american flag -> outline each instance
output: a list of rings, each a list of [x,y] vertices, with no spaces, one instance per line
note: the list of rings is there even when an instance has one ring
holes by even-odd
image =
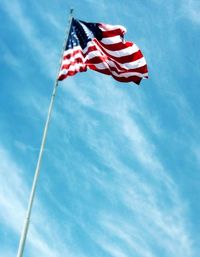
[[[126,29],[122,26],[118,25],[117,26],[99,23],[90,23],[79,20],[73,18],[71,24],[69,35],[66,45],[59,75],[58,80],[62,80],[79,72],[84,72],[89,68],[98,72],[111,76],[118,81],[123,82],[134,82],[138,85],[143,78],[148,78],[148,71],[146,61],[140,50],[135,43],[125,41],[124,36]]]

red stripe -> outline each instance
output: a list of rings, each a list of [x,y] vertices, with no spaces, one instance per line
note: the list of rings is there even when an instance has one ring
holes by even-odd
[[[63,69],[64,70],[67,70],[67,73],[65,74],[61,74],[58,78],[58,80],[62,80],[68,77],[68,76],[72,76],[79,72],[83,72],[87,70],[87,66],[86,65],[81,57],[73,58],[73,60],[68,64],[63,64],[61,67],[61,73]],[[77,50],[73,51],[66,55],[65,56],[64,60],[70,60],[75,54],[80,53],[83,55],[82,51],[81,50]],[[80,64],[82,64],[82,66],[76,67],[74,66],[79,63]],[[71,67],[71,71],[70,69]],[[74,69],[76,70],[73,70]]]
[[[111,60],[109,59],[110,62],[114,63],[114,64],[118,70],[119,71],[126,72],[130,72],[128,71],[133,72],[146,73],[148,72],[147,67],[147,65],[144,65],[144,66],[132,69],[127,68],[121,65],[117,62],[113,60]],[[98,64],[103,62],[107,62],[107,59],[105,58],[101,58],[97,56],[92,58],[90,58],[87,62],[86,61],[87,65],[94,64]],[[111,65],[110,68],[112,67]]]
[[[113,79],[114,77],[117,81],[122,82],[133,82],[139,85],[142,79],[143,78],[141,78],[137,76],[132,76],[127,78],[123,77],[117,77],[113,75]]]
[[[117,29],[115,29],[107,31],[102,31],[102,37],[105,38],[116,36],[121,36],[125,33],[119,28]]]
[[[74,56],[79,53],[81,53],[83,56],[83,53],[81,49],[75,50],[71,49],[72,51],[63,56],[63,60],[71,59],[69,58],[73,56]]]
[[[64,74],[60,75],[58,78],[58,81],[61,81],[65,79],[66,77],[67,79],[67,75],[62,75]]]
[[[68,64],[64,64],[61,66],[61,70],[65,69],[69,69],[68,68],[75,65],[76,64],[81,64],[85,66],[86,65],[81,58],[75,58],[77,59],[73,60],[73,62],[71,62]]]
[[[123,49],[133,46],[133,43],[129,42],[124,42],[126,43],[121,42],[109,45],[104,43],[101,41],[99,41],[99,45],[100,44],[105,48],[108,50],[115,51],[123,50]]]
[[[130,73],[132,73],[136,72],[141,74],[142,75],[145,73],[142,71],[147,70],[146,65],[142,67],[143,68],[139,70],[131,69],[133,70],[124,71],[120,71],[113,67],[108,66],[108,67],[106,66],[105,70],[106,68],[109,72],[110,73],[116,72],[119,75]],[[90,64],[87,65],[90,69],[97,70],[100,72],[104,70],[105,69],[100,69],[97,67],[96,66],[96,65],[90,63]]]
[[[83,64],[83,60],[79,57],[78,57],[74,60],[68,64],[63,64],[61,70],[65,69],[66,70],[70,69],[70,67],[76,66],[74,65],[78,63],[83,65],[79,67],[76,67],[76,70],[71,70],[66,73],[68,74],[62,75],[59,78],[60,81],[68,76],[72,76],[76,74],[78,72],[87,71],[87,65],[90,69],[98,71],[98,72],[117,77],[111,73],[114,71],[118,74],[120,74],[128,72],[137,72],[142,74],[147,72],[147,66],[145,65],[142,67],[137,68],[133,69],[127,69],[120,66],[119,63],[114,60],[110,60],[117,66],[115,67],[109,66],[109,69],[100,70],[94,65],[97,64],[106,62],[107,58],[105,55],[99,57],[97,56],[86,61],[88,62],[84,63]],[[75,51],[70,53],[70,57],[77,53],[77,51]],[[79,49],[78,52],[79,52],[81,52]],[[96,50],[96,46],[95,49],[93,50]]]
[[[107,66],[109,66],[110,70],[117,72],[118,74],[128,72],[136,72],[141,73],[141,74],[149,72],[147,70],[147,65],[144,65],[144,66],[132,69],[128,69],[121,66],[116,62],[115,61],[111,61],[116,65],[116,67],[110,66],[107,62],[106,60],[103,60],[99,57],[94,57],[94,58],[87,60],[86,64],[87,64],[88,68],[89,67],[92,65],[94,65],[102,63],[107,63]]]
[[[106,52],[106,46],[104,50],[104,48],[98,40],[94,39],[93,41],[98,45],[105,54],[113,59],[114,59],[119,62],[121,63],[125,63],[135,61],[143,57],[143,56],[140,50],[136,51],[138,52],[132,53],[129,55],[118,57],[116,57]],[[126,46],[123,48],[126,49]],[[113,50],[115,51],[114,48]]]
[[[117,62],[121,63],[122,64],[132,62],[138,60],[143,57],[143,56],[140,50],[139,50],[133,54],[125,56],[118,57],[114,56],[111,55],[106,52],[100,45],[101,44],[98,44],[98,48],[94,45],[95,46],[90,46],[87,51],[84,55],[85,56],[87,56],[89,52],[95,51],[99,51],[102,55],[103,56],[110,57],[106,59],[115,60]]]
[[[69,76],[73,76],[77,73],[79,72],[77,71],[75,72],[67,72],[67,74],[62,74],[58,77],[58,81],[62,81],[63,80]]]
[[[79,72],[83,72],[87,70],[87,67],[98,72],[111,76],[118,81],[123,82],[133,82],[139,84],[142,78],[138,76],[132,76],[129,73],[138,72],[142,77],[148,77],[143,74],[148,72],[146,63],[144,66],[132,69],[130,69],[123,67],[125,63],[129,63],[142,59],[143,55],[140,50],[134,53],[129,53],[129,46],[131,52],[132,42],[123,42],[123,38],[121,42],[115,43],[108,45],[94,38],[92,42],[94,44],[89,46],[86,53],[83,53],[81,47],[77,50],[68,50],[66,55],[64,55],[63,60],[69,60],[69,64],[62,64],[60,75],[58,80],[62,80],[68,77],[68,76],[72,76]],[[102,31],[103,38],[118,36],[123,36],[125,31],[121,28],[111,29],[105,25],[98,24],[107,31]],[[121,50],[127,50],[127,55],[123,56],[114,56],[106,51],[112,51],[120,54]],[[101,56],[88,57],[88,54],[94,51],[98,51]],[[105,69],[98,69],[97,64],[105,64]],[[116,65],[113,67],[108,65],[108,59],[111,64]],[[61,74],[62,72],[66,71],[66,74]],[[76,57],[77,53],[81,56]],[[80,68],[75,66],[80,65]],[[119,74],[123,77],[118,77]],[[124,77],[126,76],[130,75],[129,77]],[[114,75],[113,73],[118,74]]]
[[[114,75],[110,72],[111,71],[107,69],[101,70],[96,69],[96,67],[94,66],[90,66],[92,67],[88,67],[91,69],[104,74],[107,75],[111,75],[114,79],[115,77],[115,80],[122,82],[133,82],[139,85],[141,80],[143,79],[137,76],[123,77],[119,77]]]
[[[68,71],[67,74],[61,74],[58,78],[59,81],[63,80],[69,76],[74,76],[76,73],[81,72],[86,72],[87,71],[87,67],[83,68],[85,67],[80,67],[80,69],[78,70],[73,71],[71,70]]]
[[[61,74],[58,78],[59,81],[61,81],[68,77],[69,76],[73,76],[77,73],[79,72],[77,71],[69,71],[65,74]]]

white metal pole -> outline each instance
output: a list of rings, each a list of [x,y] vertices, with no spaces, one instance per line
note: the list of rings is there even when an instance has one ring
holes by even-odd
[[[46,140],[47,132],[49,125],[50,120],[53,107],[54,101],[56,95],[58,84],[58,76],[57,76],[55,81],[51,98],[48,112],[44,129],[43,134],[40,150],[39,154],[36,168],[34,177],[31,191],[28,206],[26,215],[23,228],[20,239],[18,250],[17,257],[22,257],[23,255],[25,244],[29,226],[31,213],[35,194],[38,179],[40,171],[41,162],[43,154],[45,144]],[[72,8],[70,11],[68,27],[67,29],[63,47],[60,62],[59,64],[58,75],[59,73],[62,61],[63,54],[66,46],[67,40],[69,36],[72,18],[73,10]]]

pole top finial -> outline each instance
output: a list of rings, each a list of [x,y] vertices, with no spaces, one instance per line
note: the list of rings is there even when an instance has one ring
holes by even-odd
[[[73,8],[70,8],[70,13],[72,16],[74,9]]]

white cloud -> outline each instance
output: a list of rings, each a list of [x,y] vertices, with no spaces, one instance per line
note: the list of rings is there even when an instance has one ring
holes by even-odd
[[[19,69],[17,70],[20,71],[21,65],[20,60],[16,58],[16,57],[8,47],[8,46],[5,45],[1,39],[0,43],[1,45],[1,49],[2,49],[4,53],[3,53],[2,57],[6,64],[10,67],[15,70],[15,69]]]
[[[40,60],[38,64],[42,66],[42,69],[49,78],[54,79],[55,79],[56,71],[55,62],[56,60],[57,62],[55,46],[51,48],[49,42],[45,38],[41,38],[39,34],[39,28],[37,28],[35,23],[28,17],[27,13],[25,13],[23,8],[23,4],[17,0],[13,0],[12,2],[3,1],[2,7],[13,22],[18,28],[21,34],[23,35],[27,42],[30,46],[31,51],[35,51],[33,52],[37,54],[36,59]]]
[[[104,217],[103,221],[103,225],[106,230],[107,235],[112,235],[110,236],[116,235],[116,239],[117,238],[124,243],[125,247],[123,248],[130,248],[132,252],[144,257],[153,257],[156,255],[152,254],[151,249],[147,244],[142,236],[142,233],[133,228],[135,226],[121,219],[114,222],[112,222],[113,217],[112,219],[110,216],[110,219]],[[106,244],[107,239],[105,238],[102,242],[102,240],[103,239],[99,238],[100,242],[98,243],[102,244],[103,248],[104,248],[110,252],[113,252],[114,248],[116,251],[116,245],[111,246],[113,247],[108,247],[108,244]],[[112,245],[111,241],[109,245]]]
[[[0,212],[1,219],[5,224],[13,229],[18,232],[20,229],[19,220],[22,220],[23,214],[25,210],[24,205],[25,207],[27,191],[27,186],[22,182],[21,178],[22,174],[22,170],[14,163],[8,153],[3,149],[5,148],[0,147],[1,162],[0,165],[0,179],[1,183],[0,192],[0,205],[3,212]]]
[[[22,227],[26,208],[27,208],[27,202],[29,195],[29,189],[25,180],[26,177],[23,170],[18,166],[7,151],[1,146],[0,149],[1,162],[0,163],[0,209],[4,211],[0,211],[0,218],[1,222],[4,227],[9,227],[13,234],[19,237],[21,232]],[[29,231],[25,250],[31,254],[31,256],[46,256],[50,257],[67,256],[73,256],[73,250],[70,251],[70,246],[63,242],[62,232],[60,233],[58,224],[54,222],[48,214],[44,209],[42,203],[36,200],[34,204],[34,212],[31,218],[31,224],[29,228]],[[4,249],[0,249],[0,255],[4,256],[5,251],[7,251],[6,246],[4,246]]]
[[[135,118],[138,114],[151,131],[155,129],[160,133],[164,133],[159,124],[159,118],[148,115],[148,108],[145,104],[145,99],[135,92],[136,88],[126,94],[127,87],[123,85],[119,87],[107,77],[102,77],[100,73],[98,78],[90,81],[87,85],[77,85],[73,80],[69,87],[63,85],[63,91],[73,96],[79,104],[75,118],[82,125],[87,123],[87,129],[83,132],[89,146],[98,156],[103,163],[110,168],[114,179],[111,184],[93,164],[82,167],[82,173],[86,168],[95,172],[87,177],[88,181],[93,179],[103,190],[103,194],[112,201],[117,203],[130,213],[129,217],[125,218],[120,213],[110,212],[110,216],[104,211],[98,210],[98,225],[104,228],[106,233],[103,235],[94,229],[90,231],[93,238],[104,250],[113,256],[120,257],[127,256],[125,245],[141,256],[148,257],[156,256],[152,247],[151,243],[156,243],[172,256],[177,257],[188,257],[193,256],[191,235],[187,228],[187,218],[185,202],[179,195],[179,189],[170,176],[167,169],[159,159],[156,147],[140,122]],[[2,147],[0,151],[3,161],[0,165],[0,183],[4,186],[0,187],[0,206],[4,211],[0,215],[2,221],[18,235],[20,231],[29,192],[24,173],[6,150]],[[45,211],[42,203],[38,200],[33,223],[30,228],[28,247],[33,256],[38,256],[38,252],[43,256],[73,256],[73,250],[69,253],[70,246],[66,246],[61,237],[62,232],[57,224],[53,222]],[[13,9],[19,27],[22,31],[23,27],[27,25],[24,35],[29,43],[33,42],[38,55],[43,54],[44,46],[37,38],[37,30],[23,12],[19,2],[15,1]],[[134,162],[137,160],[141,167],[141,172],[135,172],[135,165],[125,165],[120,157],[119,150],[123,151],[111,136],[112,130],[121,139],[125,139],[126,147]],[[92,117],[83,108],[91,108],[110,121],[109,125],[99,136],[95,129],[99,126],[99,121]],[[33,96],[32,103],[40,115],[44,116],[44,98]],[[66,128],[65,113],[56,112],[55,117],[56,122]],[[23,151],[35,149],[17,140],[14,145]],[[181,110],[186,109],[190,112],[184,97],[179,97]],[[66,105],[63,98],[63,108],[74,114],[73,106],[69,106],[66,97]],[[120,246],[112,242],[113,237],[120,241]],[[5,2],[7,12],[10,12],[11,6]],[[62,204],[58,204],[63,210],[68,211]],[[49,192],[49,197],[53,196],[52,192]],[[46,224],[42,228],[39,224]],[[12,171],[12,176],[7,176]]]
[[[187,221],[184,203],[182,198],[181,200],[178,195],[178,189],[174,183],[171,188],[166,185],[168,182],[163,179],[157,183],[153,184],[146,180],[140,178],[140,174],[131,173],[131,170],[123,166],[123,164],[113,158],[109,160],[115,173],[115,180],[110,183],[105,180],[98,184],[103,186],[105,195],[112,202],[117,202],[117,206],[121,206],[122,213],[113,211],[101,211],[99,217],[99,222],[102,228],[98,233],[98,230],[91,231],[91,235],[94,239],[102,248],[115,256],[121,256],[125,255],[127,249],[138,254],[139,256],[150,257],[157,256],[156,250],[153,246],[155,243],[171,256],[178,257],[188,257],[193,256],[193,243],[187,230]],[[116,240],[120,242],[120,244],[116,243]],[[177,245],[179,246],[177,250]]]
[[[23,152],[30,151],[39,152],[39,148],[36,148],[30,145],[28,145],[20,141],[16,140],[15,139],[14,144],[18,150],[22,151]]]
[[[117,201],[118,205],[125,209],[123,213],[127,211],[134,220],[124,216],[120,216],[120,213],[110,212],[110,217],[103,211],[99,213],[99,222],[105,231],[103,235],[94,229],[91,229],[91,235],[102,248],[113,256],[127,256],[126,249],[115,244],[112,240],[117,237],[120,242],[136,252],[139,256],[150,257],[157,256],[154,248],[150,242],[155,243],[171,256],[178,257],[189,257],[193,256],[193,242],[189,232],[187,230],[187,207],[185,202],[179,195],[179,188],[170,176],[170,172],[164,166],[159,158],[156,147],[151,140],[148,133],[144,133],[143,126],[135,120],[138,110],[141,118],[144,119],[147,124],[151,124],[151,116],[146,116],[146,108],[145,104],[140,104],[140,99],[135,92],[134,104],[132,98],[118,88],[114,88],[114,84],[108,78],[101,77],[90,83],[84,87],[84,99],[92,98],[92,94],[99,97],[92,104],[92,109],[104,116],[113,121],[108,131],[101,132],[101,136],[97,135],[93,126],[93,118],[83,110],[77,119],[84,119],[86,124],[91,124],[91,128],[90,133],[84,133],[85,138],[93,151],[97,153],[103,164],[109,167],[113,173],[114,181],[111,183],[102,176],[100,171],[95,173],[91,176],[102,189],[108,199],[112,202]],[[137,173],[133,171],[135,166],[126,166],[121,159],[118,148],[119,144],[112,140],[118,135],[111,137],[110,133],[119,129],[118,140],[126,137],[126,149],[133,157],[133,163],[137,159],[141,166],[141,171]],[[79,87],[73,90],[68,90],[78,101],[80,100],[79,92]],[[81,101],[82,106],[89,106],[83,101]],[[160,126],[156,124],[156,118],[155,123],[152,128]],[[95,83],[95,88],[90,85]],[[82,88],[80,94],[82,96]],[[87,170],[94,170],[91,168]],[[177,244],[179,247],[177,251]]]
[[[16,256],[16,253],[14,251],[10,250],[6,250],[4,251],[3,249],[0,251],[1,257],[11,257]]]
[[[200,2],[197,0],[182,0],[182,8],[181,13],[185,18],[189,19],[193,22],[199,24],[200,24]]]

